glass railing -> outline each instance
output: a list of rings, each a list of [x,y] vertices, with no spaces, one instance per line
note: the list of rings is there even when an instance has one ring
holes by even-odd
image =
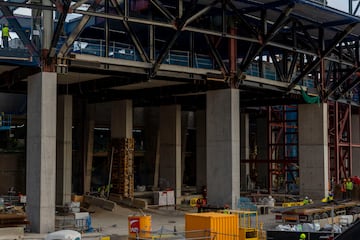
[[[70,51],[74,53],[85,54],[103,57],[107,56],[106,55],[105,42],[104,40],[85,38],[78,38],[73,44],[70,48]],[[112,58],[122,59],[136,61],[141,61],[140,57],[133,45],[116,42],[110,42],[109,47],[109,52],[107,57]],[[171,50],[162,63],[189,67],[190,65],[190,53],[185,51]],[[194,59],[194,67],[197,68],[213,69],[214,65],[212,60],[209,55],[201,54],[195,54]],[[61,38],[58,43],[57,48],[59,50],[64,42],[66,38]]]
[[[7,114],[1,113],[0,116],[0,131],[5,130],[9,130],[11,127],[11,117],[13,117],[9,114]]]
[[[71,47],[70,51],[74,53],[85,54],[103,57],[106,57],[105,41],[100,39],[82,38],[78,38]],[[124,59],[134,61],[142,61],[134,46],[129,44],[111,41],[109,44],[108,54],[108,58]],[[187,51],[171,50],[165,58],[162,63],[186,67],[190,67],[191,54]],[[193,57],[193,68],[212,69],[216,68],[214,62],[209,55],[195,53]],[[263,78],[276,81],[280,81],[280,79],[276,72],[274,65],[269,62],[263,62]],[[245,73],[251,76],[261,77],[257,62],[253,62],[248,68]],[[314,80],[310,78],[299,81],[299,84],[311,88],[315,88]],[[66,38],[60,38],[57,48],[59,50],[61,46],[64,42]],[[156,52],[156,57],[158,56],[159,52]],[[294,73],[293,79],[296,77]]]

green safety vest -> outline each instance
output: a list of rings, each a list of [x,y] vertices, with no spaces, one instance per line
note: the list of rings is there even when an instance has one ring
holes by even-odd
[[[2,29],[2,37],[9,37],[9,28],[6,26],[5,25]]]
[[[346,182],[346,189],[349,190],[353,190],[353,184],[350,180],[349,182]]]

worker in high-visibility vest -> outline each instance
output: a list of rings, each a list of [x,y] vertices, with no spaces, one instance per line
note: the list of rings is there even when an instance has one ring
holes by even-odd
[[[353,198],[352,197],[353,183],[350,178],[348,178],[346,184],[346,188],[347,198],[349,199]]]
[[[322,199],[321,202],[327,203],[331,203],[335,201],[334,200],[333,194],[331,191],[328,196]]]
[[[305,233],[301,233],[299,237],[299,240],[305,240],[306,238],[306,234]]]
[[[306,196],[303,200],[303,205],[306,205],[310,203],[309,198]]]
[[[9,36],[10,38],[8,25],[9,24],[5,23],[2,28],[2,36],[3,46],[5,49],[9,47]]]

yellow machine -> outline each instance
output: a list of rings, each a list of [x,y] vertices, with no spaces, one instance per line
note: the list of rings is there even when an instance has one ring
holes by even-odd
[[[253,211],[233,210],[228,210],[229,213],[238,215],[239,219],[239,239],[244,240],[257,240],[259,239],[258,216],[257,211]]]

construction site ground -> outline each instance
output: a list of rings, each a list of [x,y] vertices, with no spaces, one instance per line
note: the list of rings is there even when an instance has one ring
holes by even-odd
[[[128,239],[128,217],[132,215],[140,215],[145,214],[151,216],[151,230],[161,232],[173,231],[175,230],[180,233],[185,231],[185,219],[184,215],[187,213],[192,213],[197,212],[196,208],[187,205],[175,207],[173,206],[165,206],[161,207],[151,206],[145,210],[141,210],[125,206],[117,205],[112,211],[106,210],[100,207],[94,206],[90,206],[88,210],[91,214],[92,223],[91,225],[94,230],[92,233],[82,233],[82,239],[96,240],[102,238],[98,236],[109,236],[111,240]],[[272,229],[278,224],[275,222],[273,214],[269,213],[270,214],[259,215],[259,220],[263,225],[263,230]],[[38,234],[26,233],[24,239],[40,240],[45,239],[46,234]]]

